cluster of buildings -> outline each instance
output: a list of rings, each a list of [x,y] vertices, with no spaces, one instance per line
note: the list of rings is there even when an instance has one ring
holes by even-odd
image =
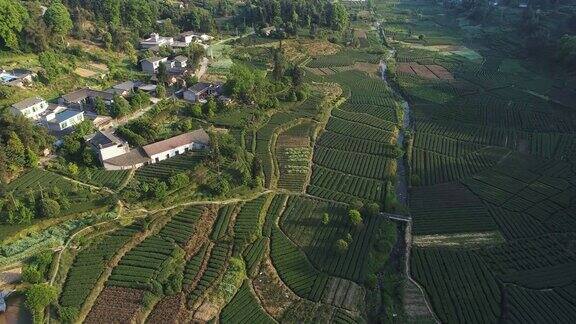
[[[127,143],[115,135],[111,132],[104,131],[100,131],[85,138],[86,140],[97,153],[100,160],[106,170],[121,170],[134,169],[148,164],[152,164],[194,150],[200,150],[208,148],[210,144],[210,138],[207,132],[203,129],[199,129],[194,131],[183,134],[164,140],[143,146],[131,149]]]
[[[156,90],[156,85],[146,83],[138,81],[126,81],[106,90],[98,90],[87,88],[80,89],[61,96],[56,103],[49,103],[44,99],[40,97],[29,98],[14,104],[9,108],[12,113],[35,121],[39,124],[45,126],[56,134],[71,129],[76,125],[88,118],[94,121],[97,127],[100,119],[107,119],[99,116],[93,109],[99,98],[107,106],[113,105],[115,95],[127,97],[137,90],[143,91],[153,95]]]
[[[140,41],[140,47],[143,49],[148,49],[153,51],[157,51],[164,46],[174,48],[184,48],[188,46],[193,43],[199,44],[207,48],[207,45],[204,43],[213,39],[213,37],[206,34],[192,32],[190,31],[181,33],[177,38],[172,37],[168,37],[162,36],[157,33],[152,33],[149,38],[144,39]]]

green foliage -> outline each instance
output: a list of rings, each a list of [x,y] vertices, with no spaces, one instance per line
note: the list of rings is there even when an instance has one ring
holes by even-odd
[[[70,323],[74,323],[79,314],[79,309],[75,307],[62,307],[58,308],[58,313],[61,321],[66,324]]]
[[[50,218],[54,217],[60,214],[60,204],[56,201],[52,199],[46,198],[44,198],[40,200],[39,209],[39,213],[41,217]]]
[[[131,107],[129,102],[124,98],[123,97],[116,94],[113,99],[113,104],[111,105],[110,112],[111,116],[115,118],[123,117],[130,113],[132,111],[132,107]]]
[[[26,265],[25,265],[22,271],[22,280],[27,283],[36,284],[37,284],[43,281],[43,274],[36,266]]]
[[[164,85],[160,84],[158,84],[156,88],[156,93],[158,97],[162,99],[166,97],[166,87]]]
[[[338,239],[335,243],[334,245],[335,249],[336,252],[340,254],[344,254],[348,251],[349,243],[344,239]]]
[[[28,288],[25,294],[26,298],[25,305],[31,312],[33,316],[34,323],[44,323],[44,309],[53,302],[57,300],[58,294],[57,288],[51,286],[47,284],[36,284]]]
[[[8,0],[0,0],[0,37],[7,46],[13,50],[19,50],[19,34],[23,29],[28,19],[28,13],[26,9],[20,1]]]
[[[61,3],[60,0],[53,0],[47,9],[44,15],[44,19],[47,25],[55,34],[63,37],[67,35],[73,27],[73,23],[71,19],[70,14],[66,6]]]
[[[324,213],[322,217],[322,224],[327,225],[328,225],[330,221],[330,217],[328,213]]]
[[[361,224],[363,220],[359,211],[355,209],[351,209],[348,213],[350,223],[354,226],[357,226]]]
[[[61,55],[59,55],[52,51],[47,51],[39,54],[38,58],[41,65],[44,71],[44,76],[49,82],[53,81],[60,76],[68,71],[67,66],[63,64],[63,59]]]

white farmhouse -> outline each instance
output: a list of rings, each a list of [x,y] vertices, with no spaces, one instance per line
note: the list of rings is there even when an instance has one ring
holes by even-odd
[[[168,59],[167,57],[153,57],[151,58],[142,60],[141,63],[142,71],[146,72],[147,73],[152,74],[156,73],[161,63],[165,63],[169,60]]]
[[[142,148],[146,154],[150,159],[150,163],[155,163],[186,152],[190,150],[197,150],[206,148],[209,144],[210,139],[207,133],[202,129],[200,129],[195,131],[176,136],[165,140],[144,146]]]
[[[141,147],[129,149],[128,144],[109,134],[102,133],[102,135],[97,134],[88,140],[89,142],[99,155],[103,165],[106,170],[120,170],[135,169],[148,164],[152,164],[184,153],[193,150],[201,150],[207,148],[210,143],[209,135],[202,128],[194,131],[180,135],[158,142]]]
[[[173,44],[174,40],[172,37],[163,37],[156,33],[152,33],[149,38],[140,41],[140,45],[142,49],[156,48],[162,46],[169,46]]]
[[[19,115],[23,116],[27,118],[36,120],[41,118],[48,108],[48,103],[43,99],[39,97],[33,97],[35,98],[30,98],[14,104],[11,107],[11,112],[15,115]]]
[[[66,109],[59,112],[46,115],[46,120],[48,128],[55,131],[62,131],[72,127],[84,121],[84,112],[82,111],[71,109]]]

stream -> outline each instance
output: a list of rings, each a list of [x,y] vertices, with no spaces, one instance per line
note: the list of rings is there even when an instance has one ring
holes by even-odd
[[[405,145],[405,132],[411,129],[410,116],[410,108],[409,104],[388,82],[386,76],[386,71],[387,67],[384,61],[380,61],[380,68],[381,78],[398,98],[402,98],[402,102],[401,104],[403,111],[402,129],[400,130],[397,141],[398,145],[403,149]],[[397,172],[396,195],[399,202],[405,206],[408,206],[408,184],[409,178],[407,180],[405,154],[397,159]],[[396,50],[390,50],[388,58],[393,56]]]

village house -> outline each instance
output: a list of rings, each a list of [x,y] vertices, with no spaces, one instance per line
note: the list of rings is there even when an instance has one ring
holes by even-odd
[[[151,164],[194,150],[200,150],[208,148],[210,143],[210,137],[204,129],[199,129],[194,131],[176,136],[168,139],[147,145],[129,150],[127,145],[115,136],[111,136],[101,132],[88,140],[90,144],[100,156],[102,164],[106,170],[120,170],[135,169],[147,164]]]
[[[183,94],[183,99],[192,102],[205,102],[209,97],[213,97],[221,95],[224,90],[222,84],[216,83],[209,83],[199,82],[187,89]]]
[[[111,132],[103,131],[99,131],[95,133],[87,136],[86,135],[85,139],[92,147],[97,153],[100,161],[103,162],[106,160],[128,153],[130,150],[128,143],[122,140],[116,136]]]
[[[45,120],[47,128],[53,131],[57,131],[57,132],[66,130],[75,126],[83,121],[84,121],[84,112],[79,110],[71,109],[65,109],[57,112],[53,112],[46,115]]]
[[[2,69],[0,72],[0,84],[10,85],[8,86],[23,87],[29,85],[33,82],[33,78],[36,77],[36,73],[29,70],[23,69],[16,69],[8,71]]]
[[[87,88],[83,88],[62,96],[59,100],[60,105],[65,105],[75,109],[81,110],[85,110],[90,108],[94,106],[96,98],[101,98],[105,104],[109,106],[113,103],[114,94],[105,91],[95,90]]]
[[[154,57],[147,59],[143,59],[141,62],[142,71],[147,73],[150,74],[155,74],[157,71],[161,63],[165,63],[169,61],[167,57]]]
[[[140,47],[144,49],[149,49],[162,46],[170,46],[174,43],[174,39],[171,37],[163,37],[156,33],[152,33],[149,38],[140,41]]]
[[[41,118],[48,108],[48,105],[47,101],[39,97],[34,97],[19,102],[12,105],[10,109],[13,114],[22,116],[31,119],[36,120]]]

